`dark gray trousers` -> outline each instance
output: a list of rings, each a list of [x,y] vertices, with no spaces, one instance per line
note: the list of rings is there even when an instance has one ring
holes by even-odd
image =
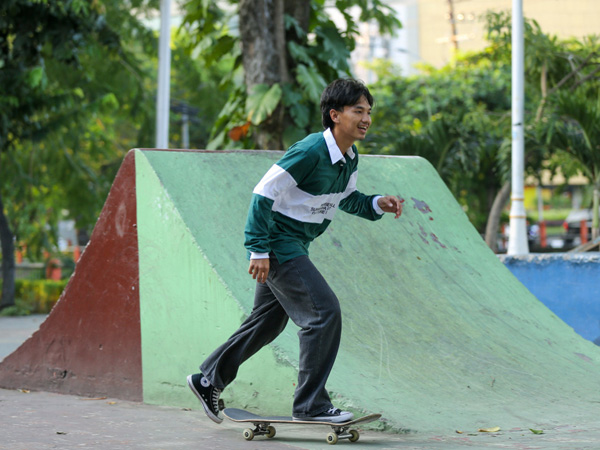
[[[342,325],[339,301],[325,280],[306,255],[288,261],[280,265],[274,256],[270,260],[270,270],[266,283],[257,283],[253,310],[250,315],[233,335],[210,355],[200,367],[201,371],[216,388],[223,389],[235,379],[240,365],[264,346],[272,341],[283,331],[289,318],[301,329],[298,333],[300,346],[298,382],[294,397],[293,412],[294,417],[307,417],[317,415],[329,409],[332,405],[325,386],[338,352]]]

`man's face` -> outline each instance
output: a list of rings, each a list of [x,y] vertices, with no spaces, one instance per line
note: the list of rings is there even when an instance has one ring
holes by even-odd
[[[331,110],[331,112],[335,127],[336,134],[342,134],[346,139],[354,141],[359,140],[363,140],[366,136],[367,131],[371,123],[371,108],[365,96],[361,96],[359,100],[355,105],[349,106],[345,106],[342,111]]]

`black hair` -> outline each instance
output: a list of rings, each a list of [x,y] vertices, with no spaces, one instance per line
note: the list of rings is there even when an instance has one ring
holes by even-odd
[[[330,116],[330,109],[342,111],[345,106],[353,106],[359,102],[360,97],[364,95],[370,106],[373,106],[373,98],[365,84],[358,80],[348,78],[346,79],[338,79],[329,84],[322,93],[320,104],[322,116],[322,122],[324,129],[333,128],[334,124]]]

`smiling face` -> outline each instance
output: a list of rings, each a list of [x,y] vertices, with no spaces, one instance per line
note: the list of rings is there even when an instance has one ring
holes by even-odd
[[[340,150],[344,153],[349,149],[356,140],[362,140],[366,138],[367,131],[371,124],[371,106],[363,94],[355,105],[343,107],[341,111],[334,109],[330,109],[330,116],[334,124],[332,131]]]

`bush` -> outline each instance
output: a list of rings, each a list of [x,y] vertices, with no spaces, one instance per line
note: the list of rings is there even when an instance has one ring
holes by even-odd
[[[47,314],[57,302],[68,281],[64,280],[57,281],[51,280],[37,280],[17,279],[15,282],[15,305],[4,309],[0,311],[0,315],[9,316],[37,314]],[[0,289],[2,284],[0,279]]]

